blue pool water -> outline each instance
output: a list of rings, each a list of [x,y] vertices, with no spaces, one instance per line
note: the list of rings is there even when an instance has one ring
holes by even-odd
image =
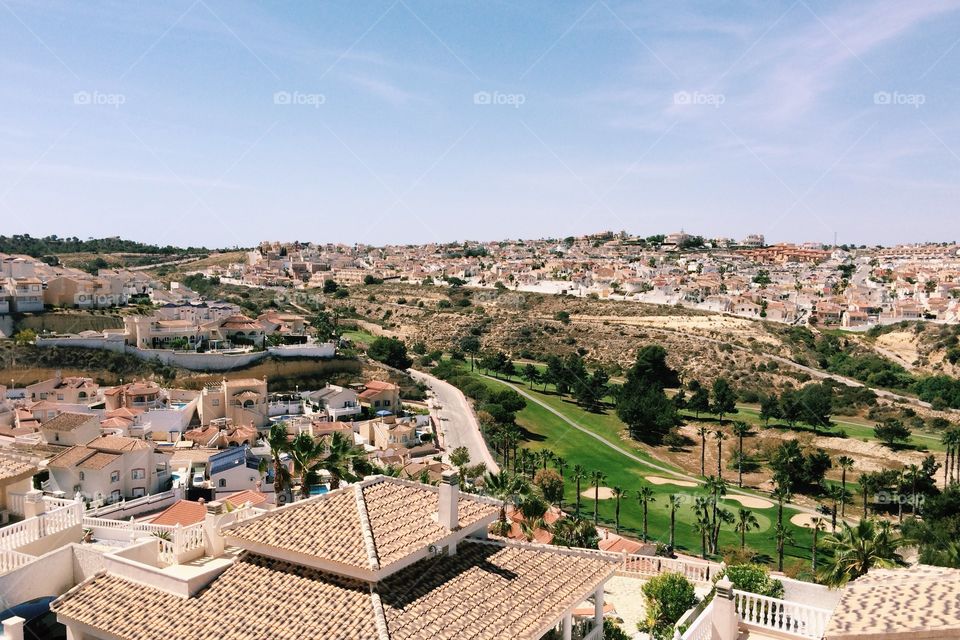
[[[321,495],[327,493],[329,490],[326,485],[319,485],[311,487],[310,492],[311,495]]]

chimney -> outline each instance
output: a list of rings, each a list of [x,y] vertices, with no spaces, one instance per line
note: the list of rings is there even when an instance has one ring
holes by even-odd
[[[25,619],[17,616],[13,616],[2,621],[3,638],[11,640],[24,640],[24,629]]]
[[[439,497],[438,520],[439,524],[451,532],[459,529],[458,505],[459,497],[459,480],[458,473],[453,470],[447,470],[442,472],[439,488]]]

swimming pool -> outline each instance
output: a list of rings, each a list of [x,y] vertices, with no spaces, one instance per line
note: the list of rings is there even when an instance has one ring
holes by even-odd
[[[310,488],[310,495],[314,496],[318,495],[322,495],[329,492],[328,486],[324,485],[315,485]]]

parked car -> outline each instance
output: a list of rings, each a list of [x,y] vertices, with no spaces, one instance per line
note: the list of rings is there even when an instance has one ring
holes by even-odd
[[[42,596],[0,611],[0,621],[13,617],[20,617],[25,620],[24,629],[24,639],[29,640],[37,639],[50,640],[66,640],[66,627],[57,621],[55,613],[50,610],[50,603],[55,600],[57,596]]]

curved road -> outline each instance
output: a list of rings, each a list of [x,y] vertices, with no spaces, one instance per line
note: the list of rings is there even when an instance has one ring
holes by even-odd
[[[486,445],[481,433],[480,427],[476,417],[464,394],[451,384],[420,371],[409,369],[409,373],[414,379],[427,385],[433,394],[432,412],[436,419],[442,440],[441,444],[445,448],[444,460],[449,462],[449,452],[464,445],[469,451],[471,465],[482,461],[489,471],[495,474],[499,472],[499,467]]]
[[[659,472],[669,474],[679,479],[695,482],[700,485],[704,482],[701,478],[682,473],[657,463],[648,461],[613,443],[587,428],[580,425],[552,407],[534,396],[521,387],[493,377],[484,375],[488,379],[510,387],[527,399],[536,403],[572,427],[597,440],[609,448],[637,463]],[[785,505],[799,512],[815,515],[825,519],[829,517],[812,508],[786,501]],[[756,494],[744,491],[735,486],[729,485],[727,489],[728,494],[737,494],[745,496],[756,497]],[[758,492],[764,498],[769,499],[768,495]]]

